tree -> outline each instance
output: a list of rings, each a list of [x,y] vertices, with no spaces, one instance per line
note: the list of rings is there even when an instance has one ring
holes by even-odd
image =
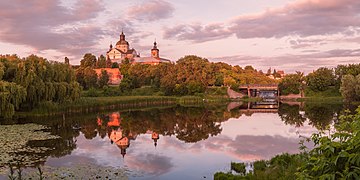
[[[1,116],[7,118],[8,118],[12,117],[15,112],[15,110],[18,110],[22,102],[23,103],[26,99],[26,89],[23,87],[14,83],[2,81],[0,79],[0,118]]]
[[[278,109],[278,113],[281,119],[285,124],[294,125],[297,127],[301,127],[306,120],[306,118],[302,115],[299,113],[300,109],[299,105],[294,105],[292,106],[285,103],[281,103]]]
[[[303,73],[299,72],[295,73],[297,74],[289,74],[284,77],[279,84],[279,88],[281,95],[295,94],[299,94],[302,89],[303,89],[303,85],[304,77]]]
[[[83,59],[79,62],[81,63],[80,66],[84,68],[89,67],[94,68],[96,66],[96,62],[97,62],[96,56],[94,56],[94,55],[90,53],[86,53],[83,57]]]
[[[101,55],[100,56],[97,61],[97,68],[106,68],[107,67],[106,63],[106,59],[105,56]]]
[[[111,68],[112,64],[111,60],[109,59],[111,58],[107,58],[106,61],[106,68]]]
[[[11,117],[16,109],[17,110],[21,107],[30,109],[45,101],[49,101],[61,103],[67,100],[71,101],[80,97],[81,88],[75,80],[75,74],[71,67],[67,64],[58,62],[52,62],[40,57],[33,55],[20,60],[17,56],[1,56],[0,59],[0,102],[1,100],[0,109],[0,116],[7,117]]]
[[[98,86],[97,85],[97,80],[98,78],[96,72],[92,68],[88,67],[84,69],[84,77],[85,87],[83,88],[88,89],[94,87]]]
[[[119,64],[117,62],[113,62],[111,66],[111,68],[119,68]]]
[[[267,71],[266,75],[268,76],[271,75],[271,69],[270,67]]]
[[[315,144],[314,148],[307,154],[303,164],[298,170],[298,179],[359,179],[360,173],[359,169],[360,163],[360,142],[359,144],[360,136],[360,108],[358,108],[355,115],[350,115],[346,114],[340,118],[340,124],[335,124],[336,132],[329,134],[324,134],[320,132],[312,135],[312,140]]]
[[[102,70],[100,76],[98,80],[98,85],[101,89],[102,88],[108,84],[109,80],[109,76],[106,70]]]
[[[201,84],[202,88],[200,89],[205,89],[208,85],[212,84],[216,81],[214,81],[213,73],[211,73],[211,65],[208,60],[200,57],[191,55],[192,56],[186,56],[178,60],[176,66],[175,66],[177,70],[177,77],[176,79],[179,84],[185,83],[186,84],[190,82],[191,81]]]
[[[348,101],[355,101],[360,100],[360,74],[355,77],[353,75],[349,74],[345,75],[344,75],[341,80],[341,84],[340,91],[344,99]]]
[[[68,65],[70,65],[70,61],[68,57],[65,57],[64,63]]]
[[[330,87],[335,85],[335,76],[332,69],[330,69],[322,67],[313,72],[308,74],[306,77],[306,83],[309,88],[314,91],[324,91]]]
[[[0,62],[0,80],[2,80],[3,76],[5,73],[5,68],[2,62]]]
[[[354,77],[360,74],[360,63],[358,64],[354,64],[342,65],[338,65],[335,69],[336,82],[336,86],[339,88],[341,84],[342,77],[345,75],[353,75]]]
[[[43,58],[33,55],[31,55],[25,59],[18,62],[18,64],[15,77],[14,82],[26,88],[27,93],[26,103],[31,109],[43,101],[47,101],[62,102],[66,100],[72,100],[71,97],[78,97],[78,94],[70,94],[73,93],[81,93],[80,86],[72,86],[69,84],[75,83],[75,76],[74,72],[69,65],[63,63],[55,62],[50,62]],[[79,89],[73,91],[69,88],[79,88]]]

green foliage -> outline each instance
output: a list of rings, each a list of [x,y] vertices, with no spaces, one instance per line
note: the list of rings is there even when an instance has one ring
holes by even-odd
[[[98,87],[102,88],[107,85],[108,85],[109,80],[109,76],[106,70],[102,70],[99,78],[98,79]]]
[[[309,88],[305,88],[305,97],[340,97],[341,95],[338,88],[335,86],[328,86],[326,90],[322,91],[313,91],[313,90]]]
[[[208,95],[219,96],[223,96],[227,95],[227,87],[208,87],[205,92]]]
[[[64,59],[64,63],[68,65],[70,65],[70,61],[68,57],[65,57]]]
[[[295,74],[289,74],[284,77],[281,81],[278,86],[279,86],[280,94],[283,95],[295,94],[299,94],[300,92],[303,88],[303,84],[304,78],[303,73],[298,72]]]
[[[86,68],[81,67],[76,70],[76,79],[79,84],[86,90],[88,89],[97,87],[97,83],[98,79],[96,72],[93,68],[89,67],[84,67]]]
[[[291,179],[360,179],[360,107],[358,107],[355,114],[349,114],[348,110],[345,115],[340,116],[340,123],[335,125],[336,132],[329,134],[325,134],[321,132],[313,134],[311,138],[315,145],[313,149],[308,152],[304,151],[303,153],[291,155],[287,154],[278,155],[268,160],[255,161],[252,165],[254,170],[244,174],[235,175],[231,173],[225,173],[219,172],[214,175],[214,179],[282,179],[286,180]],[[320,112],[325,110],[319,110],[316,114]],[[230,164],[233,170],[233,163]]]
[[[337,87],[340,87],[343,76],[347,75],[351,75],[355,77],[356,76],[360,74],[360,63],[358,64],[353,64],[343,65],[339,65],[335,68],[336,84]]]
[[[335,84],[335,77],[334,73],[332,69],[324,68],[325,67],[321,68],[320,68],[313,72],[308,74],[306,77],[306,83],[309,88],[313,91],[323,91],[327,90],[330,86],[334,86]]]
[[[214,179],[246,179],[255,180],[259,179],[278,180],[290,180],[298,178],[295,174],[297,172],[297,168],[303,163],[303,155],[291,155],[286,153],[284,154],[275,156],[270,160],[261,160],[253,162],[251,165],[253,167],[253,171],[247,172],[245,170],[245,163],[231,163],[231,169],[239,173],[237,174],[218,172],[214,174]],[[239,171],[234,170],[238,169]]]
[[[126,77],[122,79],[120,85],[119,83],[119,88],[120,92],[124,92],[123,93],[131,90],[132,88],[132,83],[131,79],[130,79]]]
[[[0,79],[1,81],[5,72],[4,70],[5,68],[2,62],[0,62]]]
[[[105,86],[103,89],[103,96],[120,96],[121,94],[121,93],[118,87],[109,86]]]
[[[120,71],[124,77],[120,85],[120,90],[125,93],[137,88],[144,86],[151,86],[155,88],[160,88],[165,95],[192,95],[205,93],[208,86],[231,86],[236,89],[241,84],[247,83],[270,84],[275,82],[256,70],[252,67],[248,66],[243,69],[239,66],[232,66],[225,63],[210,63],[207,59],[192,55],[190,55],[179,59],[176,64],[170,63],[161,63],[158,65],[154,66],[142,64],[131,64],[129,60],[125,59],[120,65]]]
[[[131,95],[136,96],[149,96],[154,95],[157,90],[151,87],[147,86],[143,87],[134,89],[131,91]]]
[[[14,83],[7,82],[3,81],[0,81],[0,117],[3,117],[8,118],[12,117],[15,112],[15,110],[18,110],[22,102],[23,103],[26,99],[26,92],[25,88],[21,86]]]
[[[244,179],[243,177],[236,175],[230,174],[232,173],[216,172],[214,175],[214,180],[239,180]]]
[[[299,105],[293,105],[293,106],[286,104],[282,104],[279,106],[278,113],[282,121],[286,124],[293,125],[297,127],[301,127],[306,120],[306,118],[304,117],[299,113],[300,109]]]
[[[320,130],[324,130],[328,128],[329,125],[333,122],[334,116],[334,115],[339,114],[342,107],[342,104],[338,104],[320,103],[305,103],[304,109],[305,113],[305,117],[309,119],[309,124],[310,124]]]
[[[90,88],[90,89],[84,92],[83,95],[85,97],[100,97],[101,96],[101,92],[98,90],[94,88]]]
[[[95,55],[94,57],[94,55],[90,53],[86,53],[83,57],[83,58],[80,62],[80,67],[85,68],[89,67],[91,68],[95,68],[96,66],[97,60]]]
[[[341,123],[336,126],[337,131],[333,134],[327,135],[320,133],[313,134],[312,139],[316,146],[313,150],[310,151],[305,163],[301,167],[298,174],[301,179],[359,179],[360,175],[360,108],[357,109],[357,114],[353,115],[348,114],[340,117]]]
[[[186,86],[187,92],[187,94],[192,95],[197,93],[201,93],[205,92],[206,86],[204,86],[199,82],[193,81],[189,81],[191,82],[188,82]]]
[[[14,81],[17,69],[17,65],[20,60],[16,55],[9,56],[9,55],[4,56],[0,55],[0,61],[2,64],[4,73],[3,71],[3,74],[2,79],[5,81],[12,82]]]
[[[119,68],[119,64],[115,62],[113,64],[112,62],[111,68]]]
[[[341,83],[340,91],[341,93],[343,98],[348,101],[359,101],[360,99],[360,74],[356,76],[356,77],[350,74],[349,74],[342,76]]]
[[[239,163],[231,162],[231,170],[235,171],[235,172],[240,174],[241,175],[245,175],[246,173],[246,165],[243,163]]]
[[[33,55],[21,60],[16,56],[5,56],[0,57],[0,64],[2,65],[3,79],[0,92],[2,101],[2,111],[0,115],[1,116],[11,117],[14,113],[14,111],[25,107],[32,108],[44,101],[51,101],[59,103],[75,100],[80,97],[81,88],[75,80],[75,73],[68,64],[56,62],[50,62],[43,58]]]
[[[63,63],[55,62],[50,62],[43,58],[32,55],[23,60],[19,62],[18,65],[15,82],[20,85],[27,89],[27,95],[26,102],[30,107],[34,107],[40,102],[45,100],[49,100],[57,102],[62,102],[66,100],[72,100],[79,97],[81,89],[75,81],[75,75],[73,70],[67,65]]]
[[[96,63],[96,67],[99,68],[106,68],[107,67],[106,63],[106,59],[105,56],[101,55],[100,56],[97,61]]]

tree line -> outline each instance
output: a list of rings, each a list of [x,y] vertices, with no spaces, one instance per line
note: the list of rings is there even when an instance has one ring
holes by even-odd
[[[298,94],[302,91],[305,91],[305,94],[310,96],[318,94],[321,94],[325,96],[333,96],[342,95],[345,100],[351,101],[355,100],[356,101],[360,101],[360,63],[358,64],[339,65],[335,68],[328,68],[322,67],[310,73],[306,77],[302,72],[297,72],[293,74],[289,74],[284,77],[279,84],[279,88],[282,95],[294,94]]]
[[[208,86],[229,86],[235,89],[241,84],[270,84],[275,83],[275,80],[268,78],[262,71],[258,71],[251,66],[246,66],[243,68],[238,65],[234,66],[221,62],[211,62],[204,58],[192,55],[181,58],[175,63],[161,63],[157,65],[152,65],[136,63],[134,64],[128,59],[124,59],[120,64],[112,63],[101,56],[97,58],[93,55],[87,52],[81,61],[80,67],[76,71],[77,81],[81,84],[84,89],[97,88],[101,88],[105,86],[99,82],[101,78],[106,77],[105,71],[101,76],[97,78],[96,72],[92,69],[97,68],[111,67],[115,68],[119,67],[120,71],[124,78],[123,78],[119,87],[121,94],[128,95],[130,91],[144,86],[148,86],[158,90],[164,95],[193,95],[199,93],[204,93]]]
[[[15,110],[24,109],[31,109],[43,102],[52,102],[61,103],[78,99],[81,94],[81,87],[78,82],[77,84],[74,70],[67,64],[53,61],[49,61],[41,57],[34,55],[21,59],[15,55],[5,55],[0,57],[0,117],[10,117],[14,114]]]

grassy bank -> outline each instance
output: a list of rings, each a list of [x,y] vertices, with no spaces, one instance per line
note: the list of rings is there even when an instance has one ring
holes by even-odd
[[[343,102],[343,98],[341,96],[325,97],[317,97],[313,96],[315,97],[310,97],[298,98],[297,101],[302,102],[316,102],[337,103],[341,103]]]
[[[177,103],[177,97],[155,96],[116,96],[114,97],[83,97],[73,102],[59,104],[51,102],[45,102],[41,103],[38,107],[28,112],[20,112],[16,115],[25,116],[48,116],[61,114],[65,113],[72,114],[77,113],[92,112],[102,110],[108,110],[125,108],[138,107],[157,106],[175,104]]]
[[[127,108],[127,109],[157,106],[181,105],[185,106],[194,105],[202,106],[209,103],[219,103],[228,102],[229,99],[222,97],[210,97],[188,96],[179,97],[173,96],[116,96],[112,97],[83,97],[73,102],[59,104],[51,102],[45,102],[41,103],[38,107],[30,111],[23,112],[19,112],[15,115],[20,116],[49,116],[62,114],[66,113],[67,114],[83,113],[99,111],[108,110],[118,109],[122,109]]]

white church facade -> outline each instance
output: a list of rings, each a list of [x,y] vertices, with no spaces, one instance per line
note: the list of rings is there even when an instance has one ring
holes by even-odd
[[[122,32],[120,36],[120,40],[117,42],[115,47],[113,47],[111,43],[110,48],[107,52],[106,55],[107,55],[107,59],[111,60],[111,62],[115,62],[120,63],[126,58],[130,60],[131,63],[138,63],[145,64],[156,65],[160,63],[170,63],[171,61],[167,59],[161,58],[160,59],[159,50],[157,47],[157,42],[155,41],[152,49],[151,50],[151,56],[149,57],[140,57],[140,55],[133,47],[131,50],[128,41],[126,41],[124,33]]]

